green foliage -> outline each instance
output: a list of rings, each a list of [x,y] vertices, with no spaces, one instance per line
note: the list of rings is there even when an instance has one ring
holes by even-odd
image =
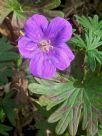
[[[13,50],[13,46],[10,45],[10,42],[9,44],[5,38],[0,38],[0,85],[4,84],[8,82],[8,77],[12,77],[13,73],[13,69],[12,69],[14,65],[14,61],[15,63],[16,61],[18,58],[18,57],[17,53]]]
[[[77,19],[79,23],[83,26],[86,31],[92,30],[93,34],[96,35],[100,35],[98,36],[102,37],[102,19],[100,22],[98,17],[96,14],[93,18],[89,17],[81,16],[82,17],[78,16],[77,15]]]
[[[54,132],[55,125],[53,124],[48,123],[47,120],[48,116],[52,113],[51,112],[47,112],[44,107],[39,106],[41,105],[35,104],[37,109],[34,113],[34,115],[36,118],[35,117],[36,124],[35,125],[38,131],[37,132],[37,136],[47,136],[47,130],[49,130],[49,132],[52,132],[50,133]],[[53,136],[55,136],[54,133]]]
[[[41,107],[39,104],[35,103],[36,108],[37,108],[35,112],[34,111],[35,121],[36,123],[35,124],[36,130],[37,128],[37,132],[36,136],[46,136],[50,134],[52,136],[57,136],[55,133],[55,128],[56,124],[52,123],[54,124],[48,122],[47,120],[50,115],[54,110],[55,109],[49,110],[51,111],[46,111],[45,107]],[[64,134],[60,136],[70,136],[67,132]]]
[[[5,118],[5,114],[3,110],[1,104],[0,107],[0,122],[3,122]]]
[[[86,136],[102,136],[102,125],[98,126],[100,124],[102,124],[102,73],[95,71],[97,67],[102,65],[102,20],[101,22],[96,14],[93,18],[89,17],[87,18],[83,16],[81,17],[77,16],[78,22],[83,28],[81,35],[79,35],[74,33],[74,37],[70,40],[70,44],[75,46],[77,50],[75,62],[73,62],[72,69],[72,75],[75,79],[71,78],[63,80],[63,83],[59,80],[38,80],[35,84],[35,78],[28,74],[26,67],[25,68],[27,78],[30,83],[29,86],[29,90],[33,93],[38,94],[39,98],[39,101],[37,101],[41,107],[37,106],[37,111],[34,113],[35,117],[35,122],[36,120],[35,126],[38,130],[37,136],[45,136],[47,135],[46,131],[49,130],[53,136],[56,135],[54,132],[54,127],[57,134],[58,135],[67,136],[71,135],[72,136],[76,136],[78,130],[79,124],[82,125],[82,130],[85,130]],[[4,19],[9,13],[13,12],[17,19],[24,16],[27,13],[42,13],[50,19],[52,17],[59,16],[64,17],[64,13],[61,11],[55,9],[60,6],[62,0],[45,0],[35,1],[29,4],[29,0],[20,3],[20,0],[2,0],[0,7],[0,25]],[[18,67],[21,67],[22,61],[21,57],[18,60],[18,56],[13,47],[7,41],[5,38],[0,38],[0,85],[4,85],[8,82],[8,78],[13,76],[13,70],[15,66],[15,62],[18,61]],[[11,127],[1,124],[5,119],[6,116],[13,126],[17,125],[16,124],[16,113],[15,109],[20,107],[16,103],[14,99],[13,100],[14,92],[10,92],[5,95],[4,98],[1,98],[0,109],[0,134],[5,136],[9,136],[8,131],[11,131]],[[46,108],[47,111],[45,111],[45,106]],[[32,11],[32,7],[34,7]]]
[[[12,127],[7,126],[2,124],[0,124],[0,134],[4,135],[5,136],[9,136],[9,134],[7,132],[12,130]]]
[[[17,18],[24,17],[23,10],[21,4],[17,1],[19,0],[8,0],[8,6],[7,7],[12,11],[15,13]]]
[[[60,0],[49,0],[51,1],[47,0],[39,0],[41,1],[36,1],[32,4],[40,7],[44,7],[43,8],[48,10],[56,8],[59,6],[60,6],[61,2]],[[29,1],[28,0],[28,2],[29,2]]]
[[[23,12],[23,10],[20,4],[17,0],[3,0],[0,4],[0,25],[2,23],[5,18],[9,13],[14,12],[17,18],[20,17],[24,17]]]
[[[15,108],[18,108],[18,106],[13,98],[14,94],[15,95],[13,91],[10,91],[10,92],[6,94],[4,98],[2,99],[1,106],[1,110],[2,108],[4,112],[9,120],[14,127],[16,124],[16,115]]]
[[[47,4],[43,7],[46,9],[53,9],[58,7],[59,5],[60,7],[61,1],[59,0],[52,0],[49,2],[48,0],[48,4]],[[42,0],[43,4],[45,0]]]
[[[102,136],[102,124],[100,125],[99,126],[98,136]]]
[[[69,131],[71,135],[75,136],[77,132],[77,130],[82,116],[82,128],[83,130],[87,130],[87,135],[90,136],[90,135],[95,136],[98,132],[98,120],[102,121],[101,120],[101,117],[102,115],[98,113],[102,110],[101,106],[102,104],[101,97],[100,97],[102,94],[102,83],[101,85],[102,77],[102,73],[100,76],[94,75],[90,75],[90,77],[87,77],[84,83],[80,83],[80,84],[77,82],[69,80],[68,81],[64,83],[51,81],[43,81],[39,83],[41,84],[35,83],[31,83],[29,86],[29,90],[34,93],[41,94],[39,101],[42,106],[46,106],[46,109],[49,110],[58,105],[57,109],[52,113],[48,120],[51,124],[52,123],[58,122],[56,128],[56,133],[59,134],[63,134],[66,129],[69,128]]]
[[[61,11],[55,10],[51,10],[57,8],[59,5],[60,7],[61,1],[59,0],[50,0],[52,1],[46,0],[37,1],[31,2],[33,1],[29,2],[28,0],[24,1],[16,0],[3,0],[0,5],[0,24],[2,23],[6,16],[10,14],[12,11],[14,15],[14,17],[16,17],[17,22],[18,22],[23,19],[24,21],[27,16],[27,14],[30,15],[32,15],[32,13],[40,13],[45,15],[50,18],[52,17],[59,16],[64,17],[64,13]]]
[[[7,9],[7,0],[3,0],[2,2],[1,0],[0,7],[0,25],[2,23],[5,18],[11,11],[8,7]]]
[[[12,127],[7,126],[3,124],[3,122],[4,122],[6,117],[7,117],[9,121],[10,121],[13,126],[17,125],[16,124],[16,115],[15,108],[19,107],[18,106],[15,101],[12,97],[15,95],[13,91],[12,93],[11,91],[5,95],[4,98],[0,99],[0,121],[1,123],[2,121],[2,125],[0,122],[0,135],[1,134],[5,136],[9,136],[9,134],[7,132],[12,130]]]
[[[51,10],[54,9],[60,6],[61,2],[61,0],[50,0],[52,1],[46,0],[40,0],[42,1],[35,3],[37,2],[34,2],[36,6],[37,4],[38,8],[37,10],[36,8],[36,12],[40,12],[39,8],[40,8],[42,13],[46,15],[47,17],[51,18],[52,17],[59,16],[64,17],[64,13],[61,11],[55,10]]]
[[[75,56],[75,58],[72,64],[71,71],[72,76],[76,79],[82,81],[83,80],[84,72],[83,66],[84,64],[84,56],[83,52],[79,51],[81,52],[78,52]]]
[[[51,1],[47,0],[42,0],[38,1],[40,0],[32,2],[32,0],[31,1],[31,2],[28,0],[22,1],[24,0],[19,0],[22,6],[23,10],[23,11],[27,13],[27,12],[32,13],[41,13],[42,15],[42,13],[49,16],[50,17],[58,16],[62,16],[65,14],[63,12],[56,10],[53,11],[52,9],[54,9],[60,6],[61,2],[61,0],[49,0]],[[51,14],[52,12],[53,14],[54,15]]]
[[[64,17],[64,13],[62,11],[52,10],[48,10],[44,9],[43,11],[43,15],[44,13],[47,17],[52,18],[57,16]]]
[[[87,19],[86,17],[78,17],[79,21],[79,23],[81,23],[86,29],[87,27],[88,32],[87,30],[84,35],[82,37],[76,34],[73,35],[75,36],[71,39],[70,44],[71,44],[80,48],[80,50],[82,50],[85,54],[85,63],[87,63],[90,67],[92,71],[95,71],[96,66],[97,62],[101,65],[102,63],[102,52],[100,48],[102,44],[102,41],[100,33],[102,32],[102,25],[99,24],[102,24],[102,21],[98,22],[97,16],[94,16],[93,20],[92,18]],[[96,22],[96,26],[95,24]]]

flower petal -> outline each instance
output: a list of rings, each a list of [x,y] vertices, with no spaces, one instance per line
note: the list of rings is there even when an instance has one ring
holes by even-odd
[[[47,20],[43,15],[36,14],[35,13],[32,17],[27,20],[24,27],[25,31],[25,32],[29,38],[30,37],[34,42],[37,42],[44,36],[43,33],[46,29],[48,25],[48,21]]]
[[[44,53],[41,53],[37,55],[31,60],[29,68],[30,68],[31,75],[32,74],[35,76],[42,78],[48,79],[49,78],[53,78],[51,77],[55,76],[56,70],[55,66],[52,64],[51,60],[49,60],[48,56],[44,55]]]
[[[63,70],[70,66],[71,61],[74,59],[74,55],[71,50],[66,44],[63,44],[58,47],[60,48],[55,48],[55,50],[53,52],[53,57],[52,58],[54,59],[52,59],[55,66],[57,68],[60,70]]]
[[[72,27],[70,23],[66,20],[60,17],[57,17],[53,19],[50,23],[47,29],[46,34],[50,40],[51,39],[53,42],[58,42],[56,43],[61,42],[61,43],[65,42],[71,38],[72,34]]]
[[[38,48],[37,44],[33,42],[28,38],[25,36],[23,37],[21,37],[18,42],[18,48],[21,55],[25,58],[32,58],[34,55],[34,51]]]

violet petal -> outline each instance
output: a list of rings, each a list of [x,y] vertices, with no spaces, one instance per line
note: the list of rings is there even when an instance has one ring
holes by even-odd
[[[24,36],[20,38],[18,42],[18,47],[19,51],[23,58],[32,58],[34,54],[34,52],[38,47],[36,43],[32,42],[32,40],[31,40],[25,36]]]
[[[61,43],[65,42],[71,38],[72,34],[72,27],[70,23],[66,20],[60,17],[57,17],[53,19],[50,23],[47,29],[46,34],[47,37],[52,40],[53,43],[54,41],[54,45],[57,41],[57,43]]]
[[[33,74],[33,75],[41,78],[45,78],[46,79],[51,78],[55,76],[56,70],[55,66],[53,64],[46,55],[43,54],[45,53],[41,53],[39,54],[33,58],[30,62],[30,66],[29,66],[31,74]]]
[[[74,55],[71,50],[66,44],[62,44],[59,48],[55,48],[53,52],[53,56],[52,59],[55,66],[57,68],[60,70],[64,70],[68,67],[69,67],[71,62],[74,58]]]
[[[48,21],[47,20],[43,15],[36,14],[34,15],[27,20],[24,27],[25,32],[28,37],[32,39],[32,41],[37,42],[42,39],[44,35],[44,31],[45,31],[48,25]]]

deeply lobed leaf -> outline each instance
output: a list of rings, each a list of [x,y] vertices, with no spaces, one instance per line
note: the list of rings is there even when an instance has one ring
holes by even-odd
[[[90,135],[95,136],[98,132],[98,120],[100,120],[101,122],[98,112],[101,111],[101,105],[100,100],[101,102],[102,88],[102,83],[101,85],[102,78],[102,74],[99,76],[90,74],[92,75],[88,76],[84,83],[85,84],[80,85],[70,80],[64,83],[53,83],[53,81],[51,81],[45,85],[46,84],[40,83],[38,86],[37,83],[33,83],[29,85],[29,89],[34,93],[40,94],[44,94],[40,97],[40,104],[47,107],[47,110],[49,110],[57,105],[58,105],[57,109],[55,110],[49,118],[48,121],[51,123],[58,122],[56,128],[56,133],[59,134],[63,134],[66,129],[69,128],[69,131],[71,135],[75,136],[77,132],[78,127],[80,122],[81,116],[82,118],[82,128],[85,130],[87,130],[87,135]],[[50,83],[50,85],[54,85],[50,87],[50,91],[48,87]],[[43,91],[41,87],[41,86],[43,86]],[[63,101],[59,101],[63,99]]]

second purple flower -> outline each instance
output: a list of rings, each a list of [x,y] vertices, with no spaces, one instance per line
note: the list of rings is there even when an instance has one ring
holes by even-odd
[[[54,20],[53,18],[49,24],[48,20],[43,16],[38,14],[36,14],[27,20],[24,27],[25,35],[19,39],[18,44],[19,51],[24,58],[28,58],[30,59],[30,63],[29,68],[32,75],[42,78],[46,78],[46,79],[54,77],[56,73],[56,69],[63,70],[70,66],[71,61],[74,59],[74,55],[70,49],[65,42],[69,40],[71,38],[72,34],[72,27],[70,23],[66,20],[60,17],[55,17]]]

